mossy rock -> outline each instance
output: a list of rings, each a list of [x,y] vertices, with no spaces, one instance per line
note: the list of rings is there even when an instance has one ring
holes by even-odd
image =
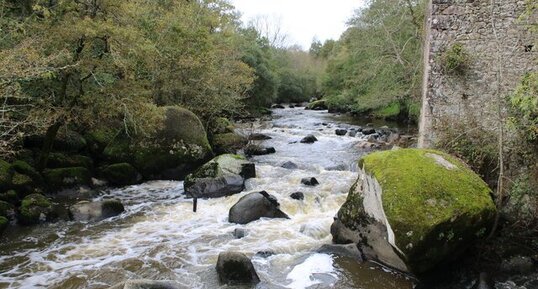
[[[230,154],[224,154],[216,157],[186,177],[184,183],[185,192],[189,195],[194,197],[209,198],[215,198],[235,194],[241,192],[244,188],[245,177],[243,175],[243,168],[248,162],[243,156]]]
[[[55,151],[78,152],[84,149],[87,144],[86,140],[82,136],[82,135],[75,131],[66,127],[61,127],[58,131],[53,143],[53,150]],[[45,137],[44,135],[33,135],[25,138],[24,142],[24,146],[28,148],[33,148],[42,149]]]
[[[212,126],[211,133],[214,134],[218,134],[233,133],[234,131],[234,126],[232,122],[228,119],[223,117],[219,117],[213,122],[211,128]]]
[[[213,147],[216,154],[233,154],[244,147],[249,141],[244,137],[234,133],[225,133],[223,134],[218,134],[214,135],[213,140]]]
[[[74,167],[70,168],[66,168],[50,169],[44,171],[46,183],[51,191],[56,191],[58,190],[71,188],[79,186],[89,186],[91,183],[91,175],[90,171],[86,168],[82,167]]]
[[[47,165],[48,168],[56,168],[79,167],[83,167],[89,169],[87,170],[92,170],[93,166],[93,160],[87,156],[79,155],[71,155],[63,153],[56,152],[50,153]]]
[[[16,191],[14,190],[8,190],[8,191],[1,193],[0,194],[0,201],[2,201],[15,205],[19,204],[20,200],[18,195]]]
[[[29,176],[33,181],[36,185],[40,185],[43,183],[43,179],[41,175],[37,172],[37,170],[26,162],[21,160],[16,161],[12,163],[12,168],[15,172]]]
[[[153,135],[140,140],[133,140],[123,137],[119,137],[106,147],[103,153],[104,158],[111,163],[121,163],[126,162],[131,164],[147,179],[154,179],[161,178],[168,171],[176,171],[171,178],[181,178],[187,169],[205,160],[211,153],[211,147],[208,141],[206,132],[201,122],[195,114],[183,108],[175,106],[161,108],[164,115],[163,122],[160,129]]]
[[[133,166],[128,163],[119,163],[104,167],[101,171],[101,175],[106,179],[109,184],[117,186],[123,186],[136,184],[141,181],[141,177],[137,170]]]
[[[358,183],[350,192],[346,201],[338,213],[338,219],[347,229],[357,232],[358,239],[352,240],[364,248],[370,247],[383,263],[398,269],[418,274],[426,272],[438,264],[458,256],[474,241],[485,236],[490,229],[495,215],[496,209],[491,197],[491,190],[484,181],[457,158],[435,150],[411,149],[401,149],[374,153],[364,157],[359,162],[361,173]],[[382,252],[382,245],[377,244],[387,239],[393,252]],[[342,239],[338,232],[332,229],[334,240]],[[371,230],[380,229],[381,236],[373,236]],[[403,263],[391,262],[398,257]]]
[[[6,217],[0,216],[0,236],[3,233],[8,226],[9,225],[9,221]]]
[[[10,213],[13,209],[13,205],[4,201],[0,201],[0,216],[7,217],[12,214]]]
[[[0,191],[7,190],[10,188],[11,180],[13,175],[13,171],[11,167],[10,163],[7,162],[0,159]]]
[[[96,128],[86,133],[84,136],[86,140],[88,148],[92,154],[98,155],[102,153],[108,144],[112,143],[118,132],[114,130],[107,128]]]
[[[20,224],[25,225],[30,225],[37,224],[41,222],[50,220],[53,216],[53,205],[51,201],[43,195],[39,194],[33,194],[24,198],[19,209],[18,220]]]
[[[326,100],[323,99],[321,100],[314,101],[310,103],[306,106],[306,109],[311,110],[327,110],[328,108],[326,101]]]

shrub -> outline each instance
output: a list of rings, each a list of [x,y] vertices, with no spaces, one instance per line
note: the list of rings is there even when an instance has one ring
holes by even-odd
[[[464,47],[461,43],[455,43],[447,49],[441,56],[441,64],[444,72],[448,74],[457,75],[464,75],[468,69],[470,64],[470,58],[468,53]]]

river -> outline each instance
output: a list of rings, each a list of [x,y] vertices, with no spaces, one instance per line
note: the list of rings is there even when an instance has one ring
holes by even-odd
[[[186,288],[220,288],[215,268],[218,254],[224,251],[240,251],[250,256],[261,280],[256,288],[352,288],[375,289],[412,289],[414,284],[403,276],[384,269],[372,263],[359,264],[351,259],[315,252],[322,245],[331,243],[330,226],[336,213],[345,200],[349,189],[358,176],[355,170],[356,159],[368,152],[355,146],[364,139],[360,134],[355,137],[335,135],[335,128],[352,128],[358,125],[349,119],[330,114],[325,111],[308,111],[301,108],[276,109],[272,119],[239,124],[238,130],[244,133],[263,133],[273,138],[259,143],[276,148],[276,154],[255,157],[251,160],[256,164],[257,178],[248,180],[244,192],[230,197],[210,200],[199,200],[197,213],[192,213],[192,200],[183,197],[183,183],[179,181],[156,181],[123,188],[103,191],[97,198],[118,198],[125,204],[126,212],[119,216],[96,223],[60,222],[29,228],[20,228],[0,241],[0,288],[105,288],[127,279],[171,280]],[[247,193],[264,190],[278,198],[282,209],[291,219],[264,219],[244,225],[231,224],[227,220],[229,208]],[[321,185],[307,188],[299,181],[304,177],[315,177]],[[307,134],[314,134],[319,141],[313,144],[303,144],[299,142]],[[246,229],[247,235],[239,240],[232,235],[236,228]],[[303,201],[294,200],[288,195],[300,191],[306,196]],[[291,170],[280,167],[286,161],[294,162],[299,168]],[[261,251],[275,253],[268,257],[255,254]]]

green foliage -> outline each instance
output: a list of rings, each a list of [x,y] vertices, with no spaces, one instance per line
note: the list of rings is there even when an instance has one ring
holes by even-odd
[[[509,118],[509,122],[514,129],[527,141],[538,145],[538,72],[533,72],[525,75],[513,94],[508,97],[511,105],[511,117]]]
[[[529,175],[524,175],[517,178],[512,184],[509,191],[510,200],[508,205],[505,209],[512,219],[522,222],[532,222],[538,220],[538,194],[537,185],[538,180],[534,180],[534,184]]]
[[[395,102],[417,101],[420,97],[421,69],[422,19],[425,1],[407,1],[375,0],[370,2],[369,6],[356,12],[355,16],[348,22],[349,27],[338,42],[325,44],[328,55],[328,64],[322,83],[323,92],[332,108],[361,113],[366,113],[376,110],[383,110],[389,107],[395,112]],[[402,107],[407,110],[407,105]]]
[[[441,63],[443,70],[446,74],[456,75],[460,75],[460,76],[465,74],[470,64],[470,57],[468,53],[464,47],[461,43],[453,43],[441,56]]]

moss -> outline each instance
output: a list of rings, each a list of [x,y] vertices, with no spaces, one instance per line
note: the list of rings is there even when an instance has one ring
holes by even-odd
[[[33,194],[24,198],[19,209],[19,222],[24,225],[30,225],[39,223],[41,220],[41,215],[44,214],[47,219],[50,218],[52,211],[52,202],[44,196],[40,194]]]
[[[470,58],[467,52],[462,43],[454,43],[442,54],[441,59],[441,64],[444,72],[448,74],[459,75],[464,75],[466,72],[470,64]]]
[[[213,145],[214,149],[217,154],[231,153],[235,153],[235,152],[243,147],[248,143],[247,139],[237,134],[233,133],[227,133],[223,134],[218,134],[213,137]]]
[[[17,192],[14,190],[9,190],[3,193],[0,193],[0,200],[3,201],[7,202],[11,204],[15,205],[19,203],[19,198]]]
[[[131,165],[127,163],[120,163],[116,164],[110,165],[104,168],[101,172],[103,176],[110,184],[118,186],[130,185],[138,183],[139,179],[139,174],[137,170]]]
[[[195,114],[188,110],[177,106],[163,107],[166,116],[164,123],[164,128],[158,133],[158,137],[163,139],[164,141],[168,141],[169,144],[173,144],[181,140],[185,143],[194,144],[200,146],[203,150],[207,151],[211,150],[204,127],[199,119]]]
[[[26,162],[19,160],[13,162],[12,165],[13,170],[21,174],[23,174],[29,176],[33,181],[36,185],[40,185],[43,181],[43,180],[40,174],[30,165]]]
[[[81,167],[75,167],[71,168],[67,168],[49,169],[44,172],[45,179],[50,189],[54,191],[60,189],[73,187],[81,185],[90,185],[91,181],[91,174],[89,170],[85,168]]]
[[[193,185],[196,179],[201,178],[214,178],[222,175],[227,172],[234,174],[240,174],[241,170],[241,165],[247,162],[243,156],[231,154],[227,154],[216,157],[202,166],[194,172],[188,175],[185,179],[184,183],[184,187],[187,188]]]
[[[108,144],[112,143],[112,142],[117,134],[117,131],[107,128],[97,128],[87,132],[84,136],[87,142],[89,150],[94,154],[101,154],[107,146]]]
[[[220,118],[215,119],[211,126],[212,127],[211,132],[214,134],[232,133],[234,130],[234,126],[232,122],[226,118],[222,117],[218,117]]]
[[[13,170],[11,169],[11,165],[7,162],[0,159],[0,191],[8,189],[10,185],[12,176],[13,174]]]
[[[118,200],[113,199],[111,200],[105,200],[102,204],[103,216],[106,218],[113,216],[115,216],[125,211],[125,209],[122,203]]]
[[[306,106],[306,109],[315,110],[323,110],[327,109],[327,105],[326,100],[323,99],[321,100],[314,101],[310,103]]]
[[[9,220],[6,218],[2,216],[0,216],[0,234],[2,234],[8,226],[9,224]]]
[[[496,210],[490,195],[491,191],[485,182],[458,159],[444,153],[433,150],[407,149],[400,150],[380,152],[371,154],[361,159],[361,164],[366,172],[377,179],[383,190],[382,198],[384,211],[394,231],[398,247],[411,259],[417,264],[412,264],[419,272],[424,265],[421,261],[437,263],[442,255],[464,245],[458,241],[464,240],[468,242],[474,239],[478,230],[482,228],[488,228]],[[448,169],[441,165],[434,159],[434,155],[440,156],[450,163],[455,169]],[[439,243],[439,237],[443,242]]]
[[[78,167],[84,167],[90,170],[93,168],[93,160],[87,156],[77,155],[70,155],[63,153],[50,153],[49,158],[47,165],[48,168],[55,168]]]
[[[4,201],[0,201],[0,216],[7,217],[8,217],[10,211],[13,210],[13,205]]]
[[[86,147],[87,143],[85,139],[77,132],[67,128],[60,128],[54,142],[53,149],[56,150],[63,151],[76,152],[80,151]]]

